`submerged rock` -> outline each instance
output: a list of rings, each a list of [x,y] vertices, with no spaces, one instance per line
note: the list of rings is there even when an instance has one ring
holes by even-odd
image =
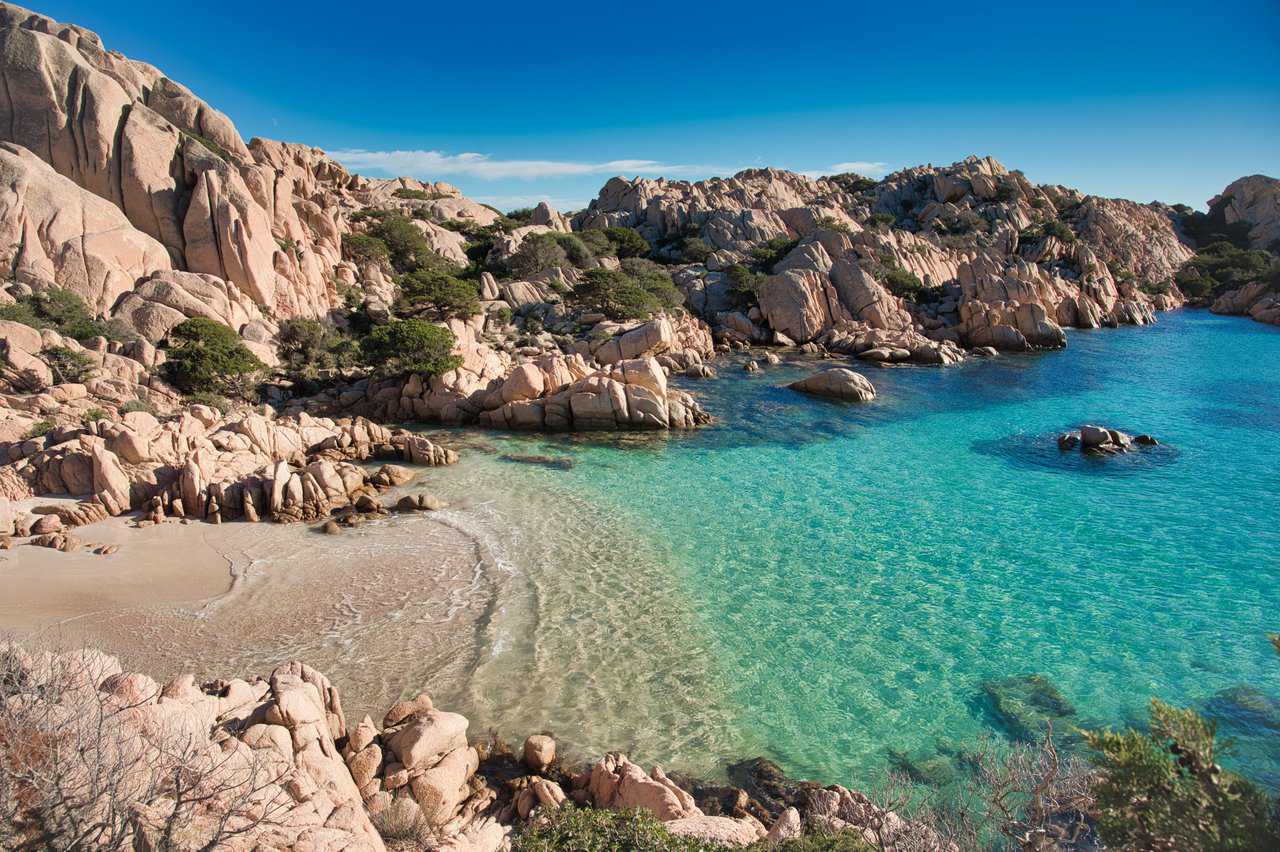
[[[545,455],[503,454],[500,458],[505,461],[523,464],[535,465],[554,469],[569,470],[577,463],[570,457],[556,457]]]
[[[1061,734],[1064,729],[1060,722],[1076,716],[1076,709],[1047,677],[1040,673],[987,681],[982,684],[982,691],[991,712],[1002,728],[1015,740],[1033,742],[1041,739],[1050,724]]]

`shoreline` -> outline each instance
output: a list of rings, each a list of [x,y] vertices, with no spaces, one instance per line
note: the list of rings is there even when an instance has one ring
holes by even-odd
[[[431,690],[455,696],[475,667],[496,587],[481,542],[456,523],[427,515],[394,515],[336,538],[319,534],[313,524],[220,524],[170,522],[135,530],[126,515],[76,529],[85,541],[122,544],[118,553],[107,556],[21,545],[0,556],[0,633],[103,648],[133,669],[168,678],[192,671],[198,678],[224,676],[227,671],[267,671],[291,659],[302,659],[349,678],[336,677],[354,713],[382,708],[401,696]],[[410,659],[420,653],[408,633],[418,632],[420,643],[450,649],[432,677]]]

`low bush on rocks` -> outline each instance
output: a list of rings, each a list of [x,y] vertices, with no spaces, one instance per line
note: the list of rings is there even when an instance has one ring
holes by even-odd
[[[111,337],[110,328],[96,320],[86,304],[76,293],[60,288],[52,288],[47,290],[20,297],[11,305],[0,305],[0,320],[14,321],[38,329],[51,329],[66,337],[83,340],[101,335]]]
[[[42,419],[32,424],[23,435],[23,440],[29,440],[44,436],[54,428],[55,424],[50,419]]]
[[[557,240],[555,233],[531,234],[521,242],[519,247],[507,262],[507,268],[510,273],[518,277],[528,277],[551,268],[569,266],[569,255]]]
[[[647,240],[636,230],[628,227],[617,226],[604,229],[604,234],[612,245],[614,254],[621,259],[646,256],[653,250]]]
[[[457,340],[448,329],[420,319],[396,320],[376,328],[359,343],[364,362],[378,375],[389,376],[417,373],[430,377],[437,376],[457,368],[461,363],[461,358],[451,353]]]
[[[614,244],[602,229],[589,229],[573,233],[547,232],[526,236],[515,253],[507,262],[505,272],[518,277],[527,278],[552,268],[571,266],[581,269],[591,269],[598,265],[597,258],[615,254]]]
[[[752,249],[751,254],[754,265],[763,272],[772,273],[773,267],[795,248],[800,240],[782,236],[777,236]]]
[[[1065,243],[1073,243],[1078,239],[1071,227],[1058,219],[1050,219],[1043,222],[1030,226],[1019,233],[1019,242],[1024,243],[1036,242],[1047,237],[1054,237]]]
[[[311,319],[295,318],[281,323],[277,337],[279,354],[290,372],[307,379],[314,378],[320,370],[354,366],[359,360],[359,348],[356,342],[329,323]]]
[[[841,190],[853,194],[859,193],[873,189],[878,185],[878,181],[851,172],[826,176],[827,180],[837,185]]]
[[[96,422],[100,420],[109,419],[109,413],[101,408],[96,407],[88,410],[82,414],[80,419],[82,424],[87,425]]]
[[[686,263],[705,263],[714,251],[713,247],[700,237],[687,237],[682,241],[680,253],[681,260]]]
[[[49,367],[57,384],[70,383],[84,383],[92,374],[95,365],[87,356],[82,353],[63,346],[45,347],[39,355]]]
[[[194,392],[183,397],[186,403],[192,405],[203,405],[214,409],[224,415],[228,414],[232,408],[232,402],[225,397],[211,392]]]
[[[389,261],[390,254],[387,245],[376,237],[366,233],[347,233],[342,236],[342,246],[344,258],[358,264],[371,263],[381,264]]]
[[[674,285],[669,274],[655,263],[639,258],[630,258],[624,261],[621,270],[594,269],[587,271],[572,292],[574,305],[589,311],[602,313],[614,321],[645,319],[662,310],[676,307],[683,303],[683,296]]]
[[[407,200],[429,201],[440,200],[449,197],[447,194],[439,192],[429,192],[422,190],[407,188],[398,188],[391,194],[396,198]]]
[[[168,354],[164,367],[167,376],[174,386],[186,393],[209,392],[244,397],[254,377],[266,367],[243,343],[234,330],[209,318],[198,317],[185,320],[170,332]]]
[[[722,848],[705,844],[690,838],[673,836],[664,829],[661,822],[649,811],[641,810],[616,811],[565,806],[546,813],[515,837],[512,846],[513,852],[611,852],[624,849],[633,852],[708,852]]]
[[[871,215],[865,224],[869,229],[876,230],[886,229],[892,227],[896,221],[896,217],[891,214],[879,212]]]
[[[411,315],[423,314],[438,320],[468,317],[480,312],[479,293],[476,282],[443,272],[419,269],[401,277],[395,305],[397,313]]]
[[[731,290],[739,303],[746,306],[758,303],[759,294],[767,276],[761,273],[753,271],[743,264],[733,264],[726,269],[725,273],[730,283]]]
[[[146,401],[139,399],[134,399],[123,404],[119,409],[121,415],[136,412],[145,412],[153,415],[156,413],[154,407]]]
[[[1270,277],[1273,282],[1280,286],[1280,266],[1271,255],[1263,251],[1242,249],[1225,240],[1210,244],[1201,250],[1178,271],[1175,282],[1187,296],[1194,299],[1204,299],[1247,284]]]

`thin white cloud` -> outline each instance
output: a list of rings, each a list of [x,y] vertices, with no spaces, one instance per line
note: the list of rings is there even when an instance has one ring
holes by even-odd
[[[494,159],[488,155],[472,152],[453,154],[429,150],[372,151],[361,149],[347,149],[328,152],[334,159],[357,172],[374,170],[397,176],[404,175],[427,179],[450,176],[464,176],[487,180],[517,179],[525,180],[597,175],[694,175],[730,174],[733,170],[711,165],[675,164],[645,159],[620,159],[598,162],[551,160]]]
[[[890,166],[887,162],[871,161],[852,161],[834,164],[824,169],[804,171],[801,173],[812,178],[818,178],[830,175],[853,172],[868,177],[878,178],[887,175],[890,170]]]

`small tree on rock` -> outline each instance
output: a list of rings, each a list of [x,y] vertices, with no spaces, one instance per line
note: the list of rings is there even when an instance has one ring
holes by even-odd
[[[451,353],[457,341],[452,332],[445,328],[420,319],[394,320],[376,328],[360,344],[363,361],[379,375],[388,376],[417,373],[431,377],[440,375],[461,366],[462,358]]]
[[[265,366],[243,343],[234,330],[208,318],[198,317],[185,320],[169,333],[168,359],[164,365],[167,376],[174,385],[186,393],[210,392],[243,397],[247,390],[246,386]]]

